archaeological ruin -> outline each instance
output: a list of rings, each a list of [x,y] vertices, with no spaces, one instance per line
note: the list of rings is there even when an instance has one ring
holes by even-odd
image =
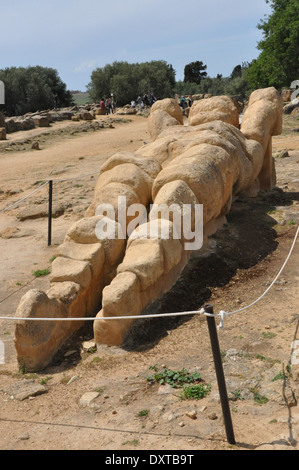
[[[175,222],[152,210],[152,204],[191,208],[192,234],[196,231],[197,220],[195,209],[200,204],[203,208],[203,236],[204,240],[222,226],[234,200],[239,195],[256,196],[260,190],[270,190],[275,184],[275,168],[272,156],[272,137],[282,132],[282,97],[273,87],[253,92],[240,124],[238,106],[231,97],[220,96],[194,102],[190,110],[187,124],[183,119],[182,109],[173,98],[157,101],[152,107],[147,123],[152,141],[133,153],[121,152],[110,157],[101,168],[94,192],[94,199],[83,218],[70,227],[53,263],[49,290],[45,292],[34,289],[26,293],[21,300],[15,316],[23,319],[15,321],[15,345],[19,363],[29,371],[37,371],[45,368],[65,342],[83,325],[83,321],[58,321],[61,318],[99,317],[103,320],[94,321],[94,338],[97,343],[112,346],[120,346],[130,331],[133,320],[125,317],[140,315],[175,284],[192,255],[192,249],[186,249],[186,243],[191,241],[183,234],[180,239],[175,234]],[[129,236],[99,237],[97,228],[110,217],[98,210],[104,207],[113,207],[114,227]],[[135,213],[125,211],[125,223],[119,208],[119,197],[126,198],[126,209],[137,204],[146,208],[146,219],[134,230],[130,230]],[[160,230],[157,237],[149,236],[149,228],[155,219]],[[56,322],[30,322],[22,318],[57,318]],[[164,225],[171,236],[161,236]],[[124,317],[117,320],[104,320],[109,317]]]

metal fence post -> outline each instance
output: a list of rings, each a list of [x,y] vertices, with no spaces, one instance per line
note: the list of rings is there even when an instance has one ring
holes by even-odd
[[[52,240],[52,208],[53,190],[53,180],[49,180],[49,194],[48,213],[48,246],[51,246]]]
[[[236,443],[234,433],[230,410],[228,397],[224,373],[220,349],[215,318],[213,315],[214,314],[213,305],[206,305],[204,309],[206,313],[213,314],[210,316],[206,315],[209,331],[211,344],[215,366],[215,369],[217,378],[220,397],[223,415],[227,438],[228,442],[233,445]]]

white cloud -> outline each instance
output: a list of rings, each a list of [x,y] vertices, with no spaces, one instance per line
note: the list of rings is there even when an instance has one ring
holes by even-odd
[[[97,67],[101,67],[116,60],[125,60],[132,62],[164,59],[182,72],[182,66],[193,60],[204,60],[211,72],[219,66],[219,56],[222,63],[235,64],[235,57],[240,57],[244,54],[243,61],[251,60],[256,52],[256,45],[259,33],[256,27],[259,21],[270,9],[264,0],[252,0],[248,3],[244,0],[184,0],[108,0],[52,0],[48,3],[37,0],[11,0],[1,5],[1,17],[5,19],[1,22],[0,67],[35,65],[37,64],[56,68],[70,88],[79,88],[89,83],[91,71]],[[225,73],[221,69],[216,73]]]
[[[82,62],[82,63],[74,68],[74,72],[77,73],[83,73],[90,72],[96,67],[98,62],[97,61],[96,59],[90,59],[90,60]]]

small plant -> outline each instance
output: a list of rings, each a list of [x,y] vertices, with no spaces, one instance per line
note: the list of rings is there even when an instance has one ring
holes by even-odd
[[[123,446],[128,445],[132,445],[136,447],[139,443],[140,442],[136,439],[135,439],[131,441],[126,441],[122,443]]]
[[[258,391],[256,387],[252,389],[250,389],[251,393],[253,393],[254,397],[254,401],[258,404],[263,405],[261,404],[265,404],[269,401],[267,397],[263,395],[261,395]]]
[[[293,226],[297,224],[296,223],[292,218],[289,222],[289,225]]]
[[[272,382],[279,380],[285,380],[287,378],[286,374],[284,374],[281,372],[279,372],[272,380]]]
[[[40,384],[43,385],[47,385],[48,381],[52,379],[52,377],[50,376],[43,378],[40,380]]]
[[[37,278],[49,275],[50,274],[50,270],[47,268],[48,269],[34,271],[33,274],[36,278]]]
[[[174,388],[181,388],[185,384],[191,384],[203,381],[201,380],[201,374],[197,373],[190,373],[185,369],[178,371],[173,371],[169,369],[164,369],[160,372],[152,376],[148,376],[147,381],[152,383],[157,382],[162,385],[167,384]]]
[[[147,417],[149,413],[149,410],[145,409],[146,410],[142,410],[138,413],[138,417]]]
[[[50,261],[51,264],[56,258],[56,255],[54,255],[50,258],[49,262]]]
[[[231,392],[234,400],[236,401],[239,400],[244,400],[244,398],[243,398],[240,390],[236,390]]]
[[[196,384],[198,385],[184,386],[183,385],[183,390],[180,395],[180,399],[185,400],[185,399],[190,400],[199,400],[205,398],[211,390],[211,385],[209,384]]]
[[[268,339],[272,339],[277,336],[276,335],[275,333],[267,332],[263,332],[262,334],[263,338]]]
[[[27,374],[27,369],[25,365],[20,364],[19,367],[19,372],[22,376],[23,375]]]
[[[273,366],[274,364],[278,364],[282,362],[278,359],[275,359],[270,357],[266,357],[259,354],[258,353],[255,357],[260,360],[263,361],[268,362],[270,366]]]

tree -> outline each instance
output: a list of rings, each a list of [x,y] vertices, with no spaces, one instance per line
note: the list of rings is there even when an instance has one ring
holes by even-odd
[[[192,62],[186,65],[184,71],[184,82],[192,82],[198,84],[200,84],[201,80],[206,77],[207,77],[207,71],[206,73],[207,66],[202,63],[204,62],[200,61],[195,61],[197,62]]]
[[[31,112],[53,108],[55,103],[55,96],[57,96],[60,106],[68,106],[73,104],[71,92],[66,89],[66,84],[63,83],[55,69],[38,66],[32,67],[13,67],[0,70],[0,79],[5,83],[5,92],[6,102],[4,110],[6,115],[10,116],[15,115],[22,115]]]
[[[266,0],[270,5],[272,9],[272,13],[259,23],[258,27],[263,33],[263,38],[258,44],[258,48],[261,52],[258,58],[253,61],[246,75],[253,89],[258,88],[273,86],[279,89],[285,86],[289,87],[294,80],[299,79],[299,4],[298,0]]]
[[[236,68],[235,66],[230,77],[232,79],[234,79],[242,76],[242,67],[241,65],[237,65]]]
[[[86,86],[91,98],[95,103],[103,97],[109,96],[114,93],[120,106],[130,103],[132,100],[136,100],[139,95],[143,96],[147,91],[152,91],[157,98],[161,99],[172,96],[175,83],[175,72],[172,66],[161,60],[162,61],[155,61],[140,63],[129,64],[128,62],[115,62],[112,64],[108,64],[102,68],[98,68],[92,72],[90,83]]]

